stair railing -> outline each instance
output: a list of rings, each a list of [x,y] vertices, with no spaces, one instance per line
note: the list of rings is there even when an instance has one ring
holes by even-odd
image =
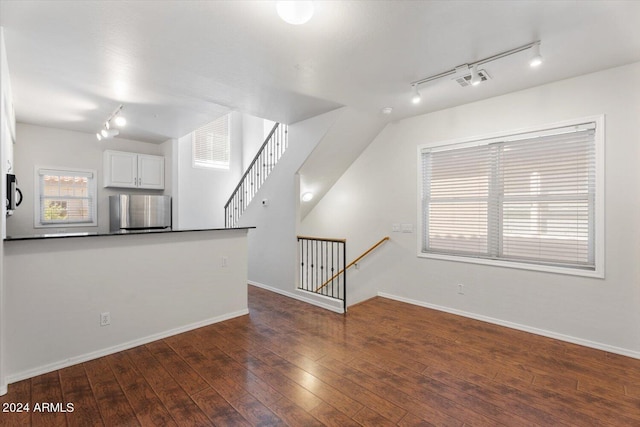
[[[231,228],[235,226],[249,204],[277,163],[285,151],[288,146],[288,129],[286,125],[276,123],[270,132],[232,193],[225,206],[225,228]]]
[[[297,236],[299,247],[300,279],[298,289],[317,293],[343,302],[343,310],[346,314],[346,272],[343,268],[346,264],[346,239],[321,238],[317,237]],[[338,271],[343,271],[343,275],[334,273]],[[320,289],[320,284],[325,284]]]
[[[330,283],[333,279],[341,274],[346,272],[349,268],[355,265],[362,259],[374,250],[379,246],[391,238],[387,236],[382,239],[375,244],[353,261],[347,265],[344,269],[337,272],[336,275],[330,278],[320,286],[313,291],[318,292]]]
[[[299,248],[300,278],[298,288],[307,291],[319,294],[342,301],[345,314],[347,309],[346,300],[346,286],[347,270],[368,255],[385,242],[391,239],[387,236],[383,238],[364,252],[348,265],[346,263],[346,239],[338,239],[298,236]]]

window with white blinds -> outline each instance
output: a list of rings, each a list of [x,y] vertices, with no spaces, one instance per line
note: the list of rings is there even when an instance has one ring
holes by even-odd
[[[82,171],[43,169],[38,169],[36,175],[37,179],[36,188],[36,197],[38,202],[36,206],[35,227],[74,226],[97,226],[96,209],[96,192],[95,171]]]
[[[595,271],[597,254],[596,221],[603,220],[596,215],[597,191],[603,191],[597,184],[597,166],[596,122],[588,122],[559,128],[421,150],[422,186],[422,236],[421,253],[426,254],[439,254]]]
[[[193,166],[204,168],[219,168],[228,169],[230,164],[230,119],[231,115],[228,114],[217,119],[198,129],[192,133],[193,149]]]

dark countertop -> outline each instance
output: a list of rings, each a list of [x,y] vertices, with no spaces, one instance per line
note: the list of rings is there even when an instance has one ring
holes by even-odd
[[[4,240],[5,242],[12,241],[37,240],[66,238],[89,237],[119,236],[124,235],[154,234],[159,233],[182,233],[187,232],[210,231],[248,230],[256,227],[239,227],[237,228],[224,228],[202,229],[174,230],[170,229],[156,229],[134,230],[125,230],[114,232],[102,233],[96,232],[58,233],[42,234],[22,236],[7,236]]]

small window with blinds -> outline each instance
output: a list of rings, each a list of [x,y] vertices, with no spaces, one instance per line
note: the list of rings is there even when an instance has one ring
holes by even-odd
[[[487,139],[421,149],[421,244],[420,255],[448,259],[464,257],[470,261],[552,271],[590,275],[601,270],[602,252],[602,179],[603,151],[601,119],[560,127]]]
[[[97,226],[96,209],[96,184],[94,171],[62,170],[39,168],[36,172],[36,204],[35,227],[86,226]]]
[[[217,119],[198,129],[192,133],[193,149],[193,166],[200,168],[208,168],[229,169],[230,163],[230,119],[231,115],[228,114]]]

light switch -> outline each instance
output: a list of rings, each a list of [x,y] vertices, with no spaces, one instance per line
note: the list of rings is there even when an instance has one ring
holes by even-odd
[[[393,223],[392,226],[392,232],[399,232],[401,231],[401,227],[399,223]]]
[[[402,226],[402,232],[405,233],[412,233],[413,231],[413,224],[409,223],[403,223]]]

